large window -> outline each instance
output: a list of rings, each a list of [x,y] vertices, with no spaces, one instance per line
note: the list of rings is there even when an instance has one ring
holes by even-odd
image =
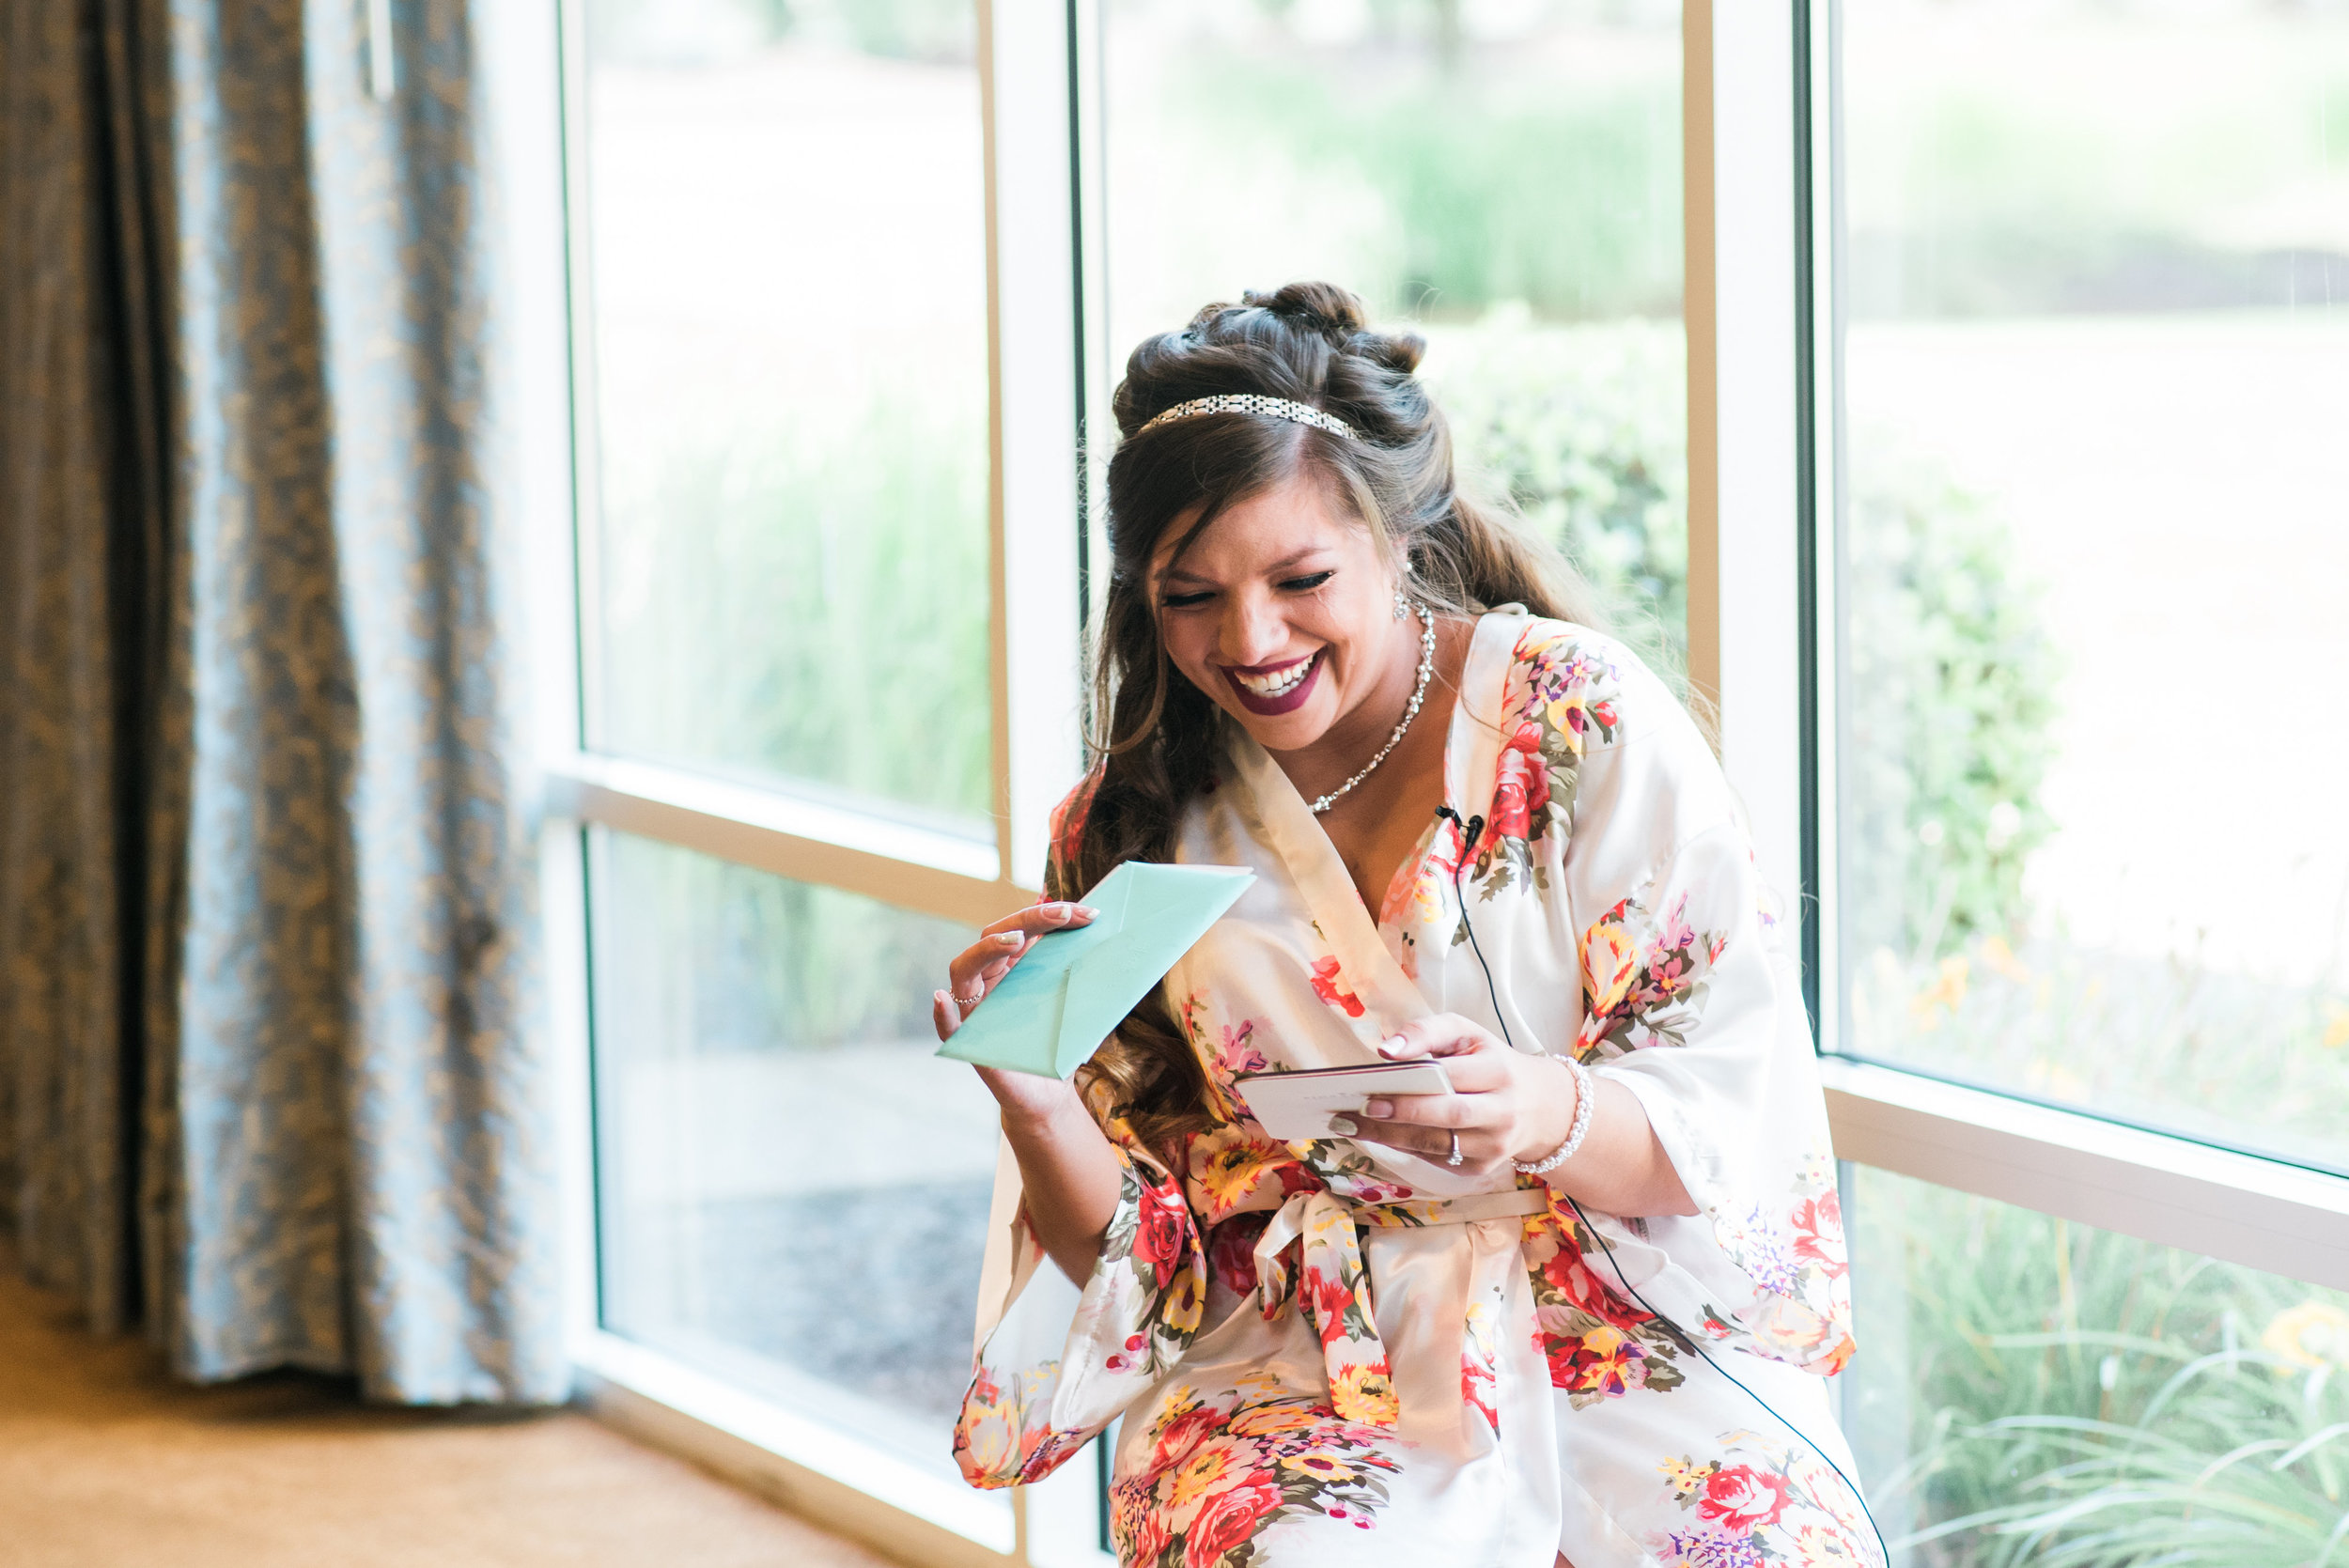
[[[1843,701],[1839,719],[1843,1049],[2349,1170],[2349,821],[2335,806],[2349,762],[2349,622],[2338,611],[2349,551],[2349,7],[2076,1],[2026,7],[1843,0],[1840,27],[1844,498],[1838,538]]]
[[[548,879],[556,1009],[576,1049],[582,1364],[611,1409],[920,1562],[1100,1566],[1099,1502],[1090,1464],[1011,1498],[963,1489],[948,1460],[997,1152],[991,1101],[930,1050],[926,996],[972,926],[1034,896],[1046,810],[1076,775],[1084,589],[1100,543],[1078,457],[1103,458],[1105,397],[1133,343],[1242,289],[1325,276],[1419,331],[1469,463],[1575,555],[1630,639],[1719,709],[1724,761],[1804,928],[1854,1250],[1862,1354],[1843,1387],[1844,1419],[1904,1567],[2159,1561],[2222,1536],[2240,1561],[2349,1560],[2340,1481],[2349,1458],[2349,834],[2333,804],[2348,747],[2349,226],[2349,0],[559,0],[570,319],[564,418],[574,483],[540,577],[575,585],[549,726],[561,832]]]
[[[1912,1564],[2318,1562],[2344,1541],[2349,1297],[2348,1187],[2349,1066],[2349,833],[2332,801],[2349,760],[2349,630],[2334,608],[2349,556],[2349,7],[2082,0],[2020,5],[1844,0],[1809,8],[1814,320],[1817,748],[1812,753],[1823,1043],[1861,1068],[1830,1063],[1841,1153],[1973,1194],[1856,1165],[1845,1181],[1863,1347],[1843,1406],[1887,1533]]]

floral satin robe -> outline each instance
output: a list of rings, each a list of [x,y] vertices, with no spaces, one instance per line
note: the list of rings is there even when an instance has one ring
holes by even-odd
[[[1328,837],[1268,753],[1235,728],[1228,768],[1189,815],[1177,859],[1252,868],[1259,879],[1165,979],[1169,997],[1208,1074],[1215,1122],[1169,1165],[1103,1113],[1125,1165],[1123,1196],[1096,1271],[1081,1294],[1044,1258],[1022,1220],[1017,1164],[1002,1159],[972,1380],[955,1439],[961,1469],[979,1487],[1040,1480],[1120,1415],[1111,1502],[1120,1561],[1150,1568],[1275,1568],[1450,1562],[1547,1568],[1562,1549],[1578,1568],[1877,1563],[1879,1550],[1856,1496],[1815,1449],[1852,1471],[1824,1390],[1853,1352],[1844,1250],[1823,1105],[1798,987],[1719,767],[1677,701],[1616,642],[1572,625],[1494,612],[1476,627],[1446,744],[1445,798],[1476,834],[1439,815],[1371,920]],[[1569,1053],[1636,1094],[1700,1213],[1690,1218],[1579,1217],[1537,1177],[1475,1179],[1374,1145],[1273,1141],[1246,1113],[1236,1074],[1377,1062],[1376,1041],[1428,1012],[1461,1013],[1530,1051]],[[1055,841],[1081,820],[1082,788],[1063,807]]]

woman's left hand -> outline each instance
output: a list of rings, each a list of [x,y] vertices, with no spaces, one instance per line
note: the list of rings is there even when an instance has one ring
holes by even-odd
[[[1409,1022],[1378,1048],[1392,1060],[1439,1058],[1454,1090],[1450,1094],[1405,1095],[1371,1099],[1360,1116],[1334,1118],[1333,1129],[1359,1141],[1381,1144],[1446,1166],[1456,1134],[1463,1175],[1479,1177],[1538,1159],[1563,1142],[1571,1130],[1576,1110],[1576,1080],[1557,1063],[1518,1052],[1481,1027],[1459,1015],[1440,1014]]]

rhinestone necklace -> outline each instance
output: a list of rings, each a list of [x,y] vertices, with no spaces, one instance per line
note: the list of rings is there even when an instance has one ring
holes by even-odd
[[[1432,674],[1436,642],[1435,620],[1431,609],[1423,604],[1414,606],[1423,622],[1422,653],[1418,666],[1415,689],[1404,714],[1386,743],[1362,768],[1331,792],[1310,802],[1310,811],[1316,815],[1326,813],[1336,801],[1352,790],[1383,762],[1404,737],[1422,706]]]

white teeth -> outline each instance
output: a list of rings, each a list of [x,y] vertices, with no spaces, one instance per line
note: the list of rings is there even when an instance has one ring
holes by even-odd
[[[1288,692],[1302,681],[1313,666],[1313,656],[1308,656],[1269,675],[1251,675],[1234,671],[1235,677],[1252,693],[1265,698],[1276,698]]]

